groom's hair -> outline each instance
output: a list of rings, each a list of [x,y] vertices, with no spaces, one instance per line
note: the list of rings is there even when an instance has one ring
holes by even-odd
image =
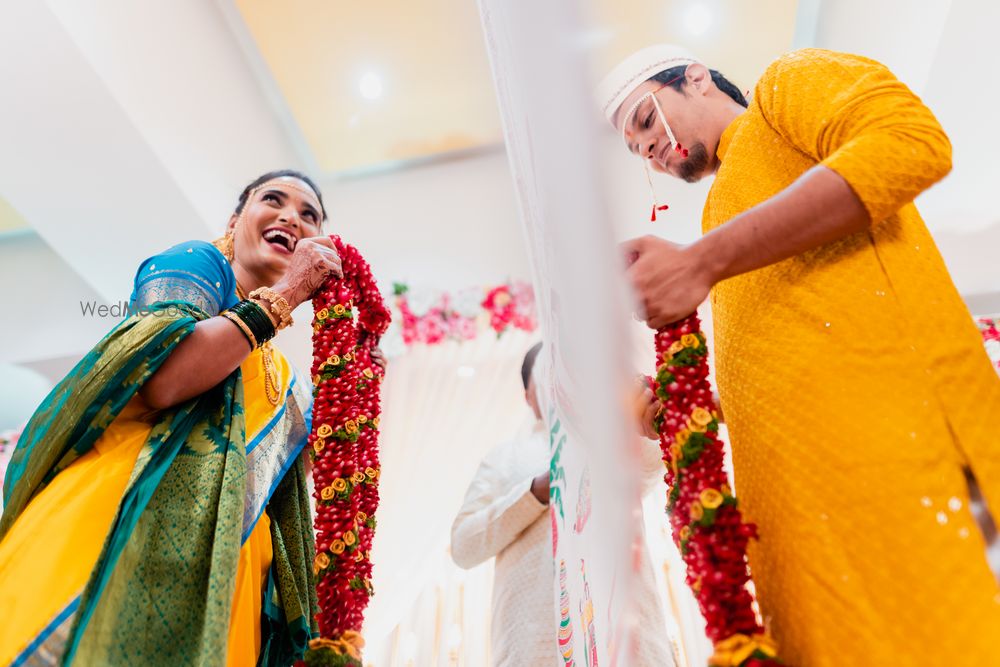
[[[542,346],[541,341],[530,348],[525,355],[522,363],[521,372],[522,382],[525,390],[527,390],[530,380],[533,367],[537,356]]]
[[[668,85],[678,92],[683,92],[683,87],[686,82],[684,76],[687,65],[683,65],[664,70],[652,76],[649,80]],[[743,107],[748,107],[748,102],[738,87],[716,70],[709,70],[713,82],[719,89]]]

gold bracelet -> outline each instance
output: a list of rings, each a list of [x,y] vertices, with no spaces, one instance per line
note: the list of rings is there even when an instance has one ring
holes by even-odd
[[[258,346],[256,339],[248,325],[237,315],[230,311],[224,311],[221,315],[236,324],[244,334],[250,344],[252,349],[256,349]]]
[[[262,300],[270,303],[270,311],[278,316],[280,322],[275,322],[276,329],[282,329],[293,324],[291,313],[291,309],[286,299],[276,291],[269,287],[261,287],[250,293],[249,298]]]

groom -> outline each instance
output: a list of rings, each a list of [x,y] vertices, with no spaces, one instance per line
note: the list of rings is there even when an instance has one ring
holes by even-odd
[[[814,49],[786,53],[767,68],[749,104],[737,87],[681,48],[661,44],[635,53],[613,70],[602,86],[603,111],[627,148],[649,168],[692,183],[714,174],[702,221],[704,237],[685,247],[649,235],[629,242],[624,249],[636,258],[628,273],[651,329],[687,316],[712,293],[717,381],[731,437],[737,490],[748,519],[757,523],[761,537],[749,553],[761,610],[789,665],[975,665],[996,661],[993,639],[1000,630],[1000,590],[987,564],[983,539],[969,510],[969,477],[995,511],[1000,509],[1000,382],[990,367],[974,325],[912,200],[951,169],[951,143],[929,109],[882,64],[862,57]]]

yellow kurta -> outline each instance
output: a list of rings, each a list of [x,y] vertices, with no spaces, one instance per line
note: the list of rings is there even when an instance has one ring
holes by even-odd
[[[11,610],[0,625],[0,665],[8,665],[81,592],[97,560],[136,459],[155,421],[155,414],[137,397],[127,406],[95,444],[93,449],[64,470],[32,500],[0,545],[0,609]],[[269,517],[264,513],[240,550],[228,643],[227,666],[240,667],[256,664],[261,645],[261,610],[263,590],[272,558]],[[242,363],[247,441],[260,432],[281,406],[272,406],[265,398],[261,354],[258,349]],[[284,385],[281,396],[285,396],[292,373],[282,354],[275,352],[274,358]]]
[[[987,360],[978,333],[912,200],[950,169],[951,146],[930,111],[882,65],[860,57],[808,49],[782,56],[763,75],[750,106],[725,132],[717,152],[722,163],[704,209],[703,228],[707,232],[779,192],[817,163],[840,173],[863,202],[873,221],[871,229],[777,264],[719,283],[712,294],[718,385],[731,434],[737,490],[748,519],[758,524],[762,536],[749,552],[762,611],[788,662],[796,667],[835,666],[985,665],[1000,661],[994,639],[1000,635],[1000,590],[986,563],[984,540],[971,516],[963,466],[973,470],[991,507],[1000,510],[1000,382]]]

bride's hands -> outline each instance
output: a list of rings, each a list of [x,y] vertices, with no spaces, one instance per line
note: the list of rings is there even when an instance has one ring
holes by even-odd
[[[388,363],[388,359],[384,352],[380,347],[376,347],[371,354],[372,361],[377,365],[385,372],[387,371]]]
[[[343,277],[341,260],[330,237],[321,236],[301,239],[296,245],[289,265],[284,275],[272,288],[284,296],[293,310],[300,304],[311,298],[313,294],[324,282],[328,275],[332,274],[339,278]]]
[[[632,401],[636,418],[636,428],[639,434],[649,439],[656,440],[660,438],[655,425],[655,421],[660,411],[661,405],[659,400],[648,386],[643,377],[641,384],[637,384],[632,397]]]

